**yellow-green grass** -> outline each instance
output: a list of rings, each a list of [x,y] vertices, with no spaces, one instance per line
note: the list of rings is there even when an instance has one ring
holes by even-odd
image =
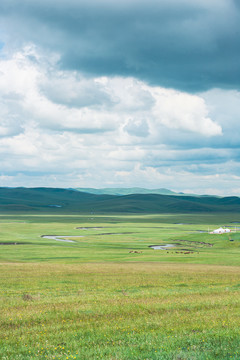
[[[234,233],[230,235],[234,241],[229,241],[229,235],[218,236],[196,232],[239,220],[238,214],[210,217],[204,214],[197,216],[186,215],[108,216],[1,216],[0,221],[0,243],[22,243],[17,245],[1,245],[0,262],[0,358],[5,360],[56,359],[102,359],[113,360],[149,359],[173,360],[240,359],[239,343],[240,333],[240,233]],[[40,238],[43,234],[58,235],[77,235],[86,237],[74,239],[76,243],[66,243]],[[175,243],[180,244],[175,249],[160,251],[150,249],[148,245]],[[94,227],[99,229],[77,230],[76,227]],[[186,254],[184,249],[192,250],[190,254]]]

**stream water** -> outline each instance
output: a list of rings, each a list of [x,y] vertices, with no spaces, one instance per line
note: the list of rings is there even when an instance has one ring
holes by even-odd
[[[47,239],[59,241],[64,242],[76,243],[75,242],[74,240],[66,239],[64,238],[68,237],[75,238],[85,237],[83,236],[68,236],[64,235],[66,236],[54,235],[43,235],[40,237]]]
[[[170,248],[177,246],[173,244],[167,244],[165,245],[154,245],[148,246],[151,248],[155,250],[166,250]]]

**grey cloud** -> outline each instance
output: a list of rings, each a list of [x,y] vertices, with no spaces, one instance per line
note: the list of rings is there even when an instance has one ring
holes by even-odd
[[[130,134],[131,135],[139,137],[147,137],[149,134],[149,127],[147,121],[144,119],[129,119],[127,123],[124,127],[124,130]]]
[[[54,102],[58,104],[63,104],[69,107],[74,107],[78,108],[85,107],[95,107],[99,105],[106,104],[110,107],[114,103],[110,96],[97,84],[92,80],[87,81],[83,79],[76,80],[78,79],[60,78],[52,78],[45,83],[41,85],[41,90],[45,95],[49,99]]]
[[[192,1],[188,0],[160,1],[124,2],[120,4],[107,1],[64,1],[56,2],[52,0],[38,2],[10,0],[2,0],[0,7],[1,16],[6,19],[4,30],[11,32],[11,39],[15,42],[31,41],[46,48],[61,53],[60,66],[66,69],[80,70],[91,75],[113,75],[134,76],[145,80],[150,83],[168,87],[172,87],[194,92],[209,89],[213,87],[224,87],[239,88],[240,67],[240,9],[236,6],[237,2],[224,0],[218,2]]]
[[[22,100],[22,96],[21,95],[14,92],[8,92],[4,93],[0,91],[0,97],[1,95],[0,104],[0,138],[8,137],[10,136],[14,136],[24,131],[24,122],[21,117],[22,116],[18,113],[20,107],[18,103],[18,102]],[[11,111],[10,112],[9,106],[13,110]]]
[[[16,121],[14,120],[2,121],[1,117],[0,120],[1,120],[0,129],[0,138],[1,138],[18,135],[18,134],[23,132],[24,130],[20,124],[16,124]]]
[[[209,110],[209,114],[211,118],[216,119],[221,126],[223,131],[223,138],[218,138],[212,139],[211,146],[218,148],[222,147],[236,149],[233,153],[233,157],[238,153],[237,149],[239,148],[240,140],[240,131],[239,127],[240,113],[240,92],[232,90],[225,91],[220,89],[215,89],[199,95],[204,98]]]
[[[2,98],[6,104],[6,102],[12,102],[19,101],[23,100],[23,96],[22,95],[12,91],[2,94]]]

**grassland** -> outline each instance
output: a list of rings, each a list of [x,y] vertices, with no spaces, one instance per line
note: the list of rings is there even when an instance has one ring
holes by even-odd
[[[0,358],[5,360],[56,359],[96,359],[119,360],[142,359],[183,360],[240,359],[239,343],[240,331],[240,232],[217,236],[203,232],[221,225],[239,226],[240,214],[144,215],[78,215],[0,215],[0,307]],[[41,238],[42,235],[65,235],[69,240],[73,235],[74,244]],[[148,246],[157,244],[175,244],[175,248],[162,251],[153,250]]]

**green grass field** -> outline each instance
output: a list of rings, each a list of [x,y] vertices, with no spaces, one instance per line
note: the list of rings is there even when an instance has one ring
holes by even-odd
[[[240,214],[129,215],[0,215],[0,301],[1,305],[0,344],[0,358],[5,360],[56,359],[105,359],[109,360],[154,359],[171,360],[240,359],[240,232],[221,235],[210,235],[206,231],[222,225],[238,226]],[[74,242],[63,242],[42,238],[42,235],[64,236]],[[174,244],[167,250],[152,250],[149,245]]]

